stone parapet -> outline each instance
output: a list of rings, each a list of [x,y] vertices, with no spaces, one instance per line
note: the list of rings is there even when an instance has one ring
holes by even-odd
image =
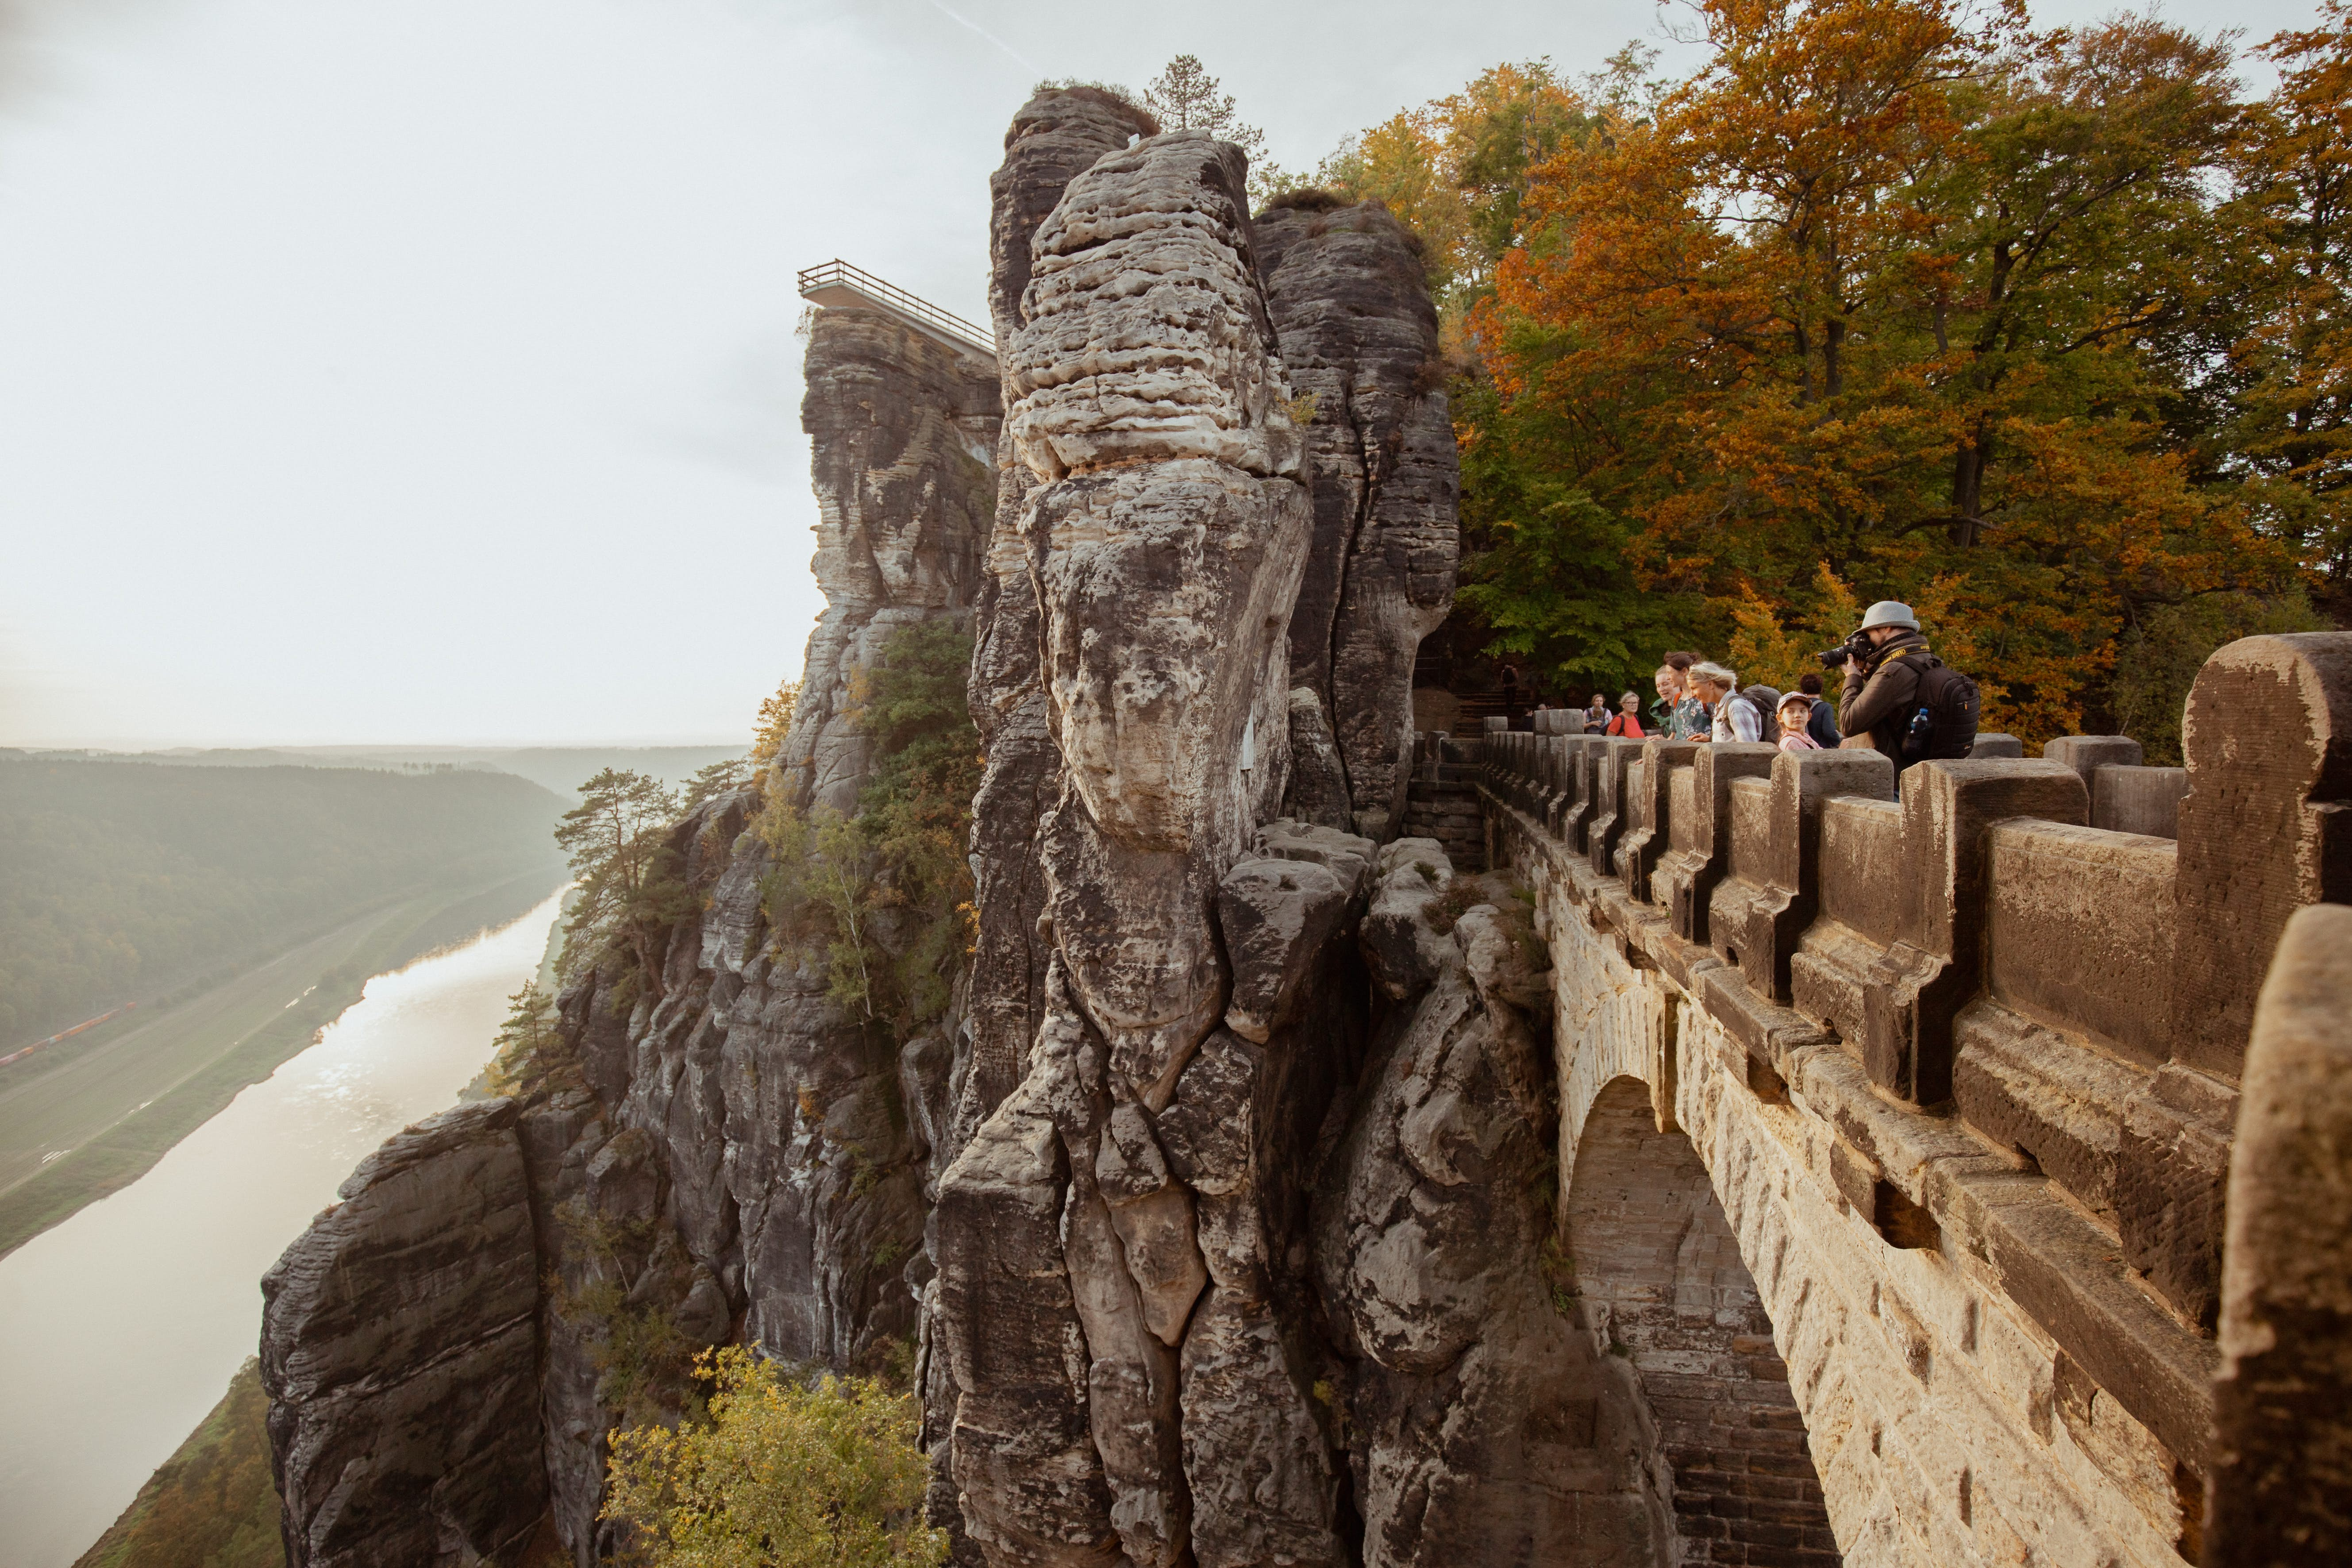
[[[2198,680],[2178,790],[2123,737],[2068,737],[2031,760],[2000,746],[1904,772],[1868,750],[1803,753],[1570,735],[1489,735],[1481,773],[1491,860],[1530,882],[1559,976],[1564,1191],[1573,1162],[1573,1126],[1611,1076],[1649,1082],[1660,1123],[1690,1130],[1747,1246],[1741,1192],[1762,1137],[1811,1151],[1822,1209],[1801,1223],[1783,1181],[1759,1233],[1778,1248],[1830,1213],[1876,1236],[1877,1257],[1916,1258],[1966,1306],[1948,1348],[1874,1294],[1863,1305],[1923,1387],[1983,1351],[1996,1316],[2042,1367],[2002,1396],[1999,1443],[2025,1448],[1866,1504],[1839,1491],[1851,1464],[1806,1415],[1846,1561],[1927,1561],[1948,1521],[1906,1515],[1937,1488],[1977,1540],[1951,1560],[1999,1559],[2011,1538],[2053,1561],[2100,1561],[2034,1536],[2057,1513],[2139,1521],[2137,1539],[2194,1556],[2212,1446],[2213,1324],[2221,1289],[2222,1200],[2254,992],[2294,910],[2352,896],[2352,634],[2251,638],[2219,652]],[[1606,1047],[1571,1026],[1569,992],[1650,996],[1658,1017]],[[2130,789],[2178,800],[2179,837],[2095,826],[2101,784],[2112,803]],[[1734,1105],[1748,1132],[1710,1145],[1702,1127]],[[1774,1310],[1793,1376],[1808,1364],[1801,1334]],[[1880,1530],[1898,1531],[1922,1551],[1855,1552]],[[1777,1267],[1769,1249],[1748,1259],[1769,1296]]]

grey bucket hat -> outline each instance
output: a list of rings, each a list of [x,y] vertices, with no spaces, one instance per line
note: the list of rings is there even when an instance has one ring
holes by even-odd
[[[1865,632],[1882,626],[1897,626],[1916,631],[1919,629],[1917,619],[1909,606],[1900,602],[1880,601],[1872,605],[1864,616],[1861,629]]]

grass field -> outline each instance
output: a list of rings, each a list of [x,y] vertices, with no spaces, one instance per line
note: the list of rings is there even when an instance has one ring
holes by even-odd
[[[550,873],[537,873],[490,887],[435,889],[375,910],[159,1014],[129,1018],[7,1069],[0,1078],[0,1256],[144,1173],[166,1151],[228,1103],[247,1085],[265,1079],[357,999],[368,978],[526,911],[553,889]]]

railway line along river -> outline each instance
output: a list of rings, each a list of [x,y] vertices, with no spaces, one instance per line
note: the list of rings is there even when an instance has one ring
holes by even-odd
[[[404,1125],[447,1106],[485,1063],[508,997],[538,966],[561,900],[551,896],[517,921],[368,982],[364,994],[309,1047],[177,1144],[142,1178],[0,1258],[0,1381],[11,1419],[0,1426],[0,1555],[11,1568],[65,1568],[95,1541],[216,1402],[258,1339],[261,1275],[313,1217],[360,1159]]]

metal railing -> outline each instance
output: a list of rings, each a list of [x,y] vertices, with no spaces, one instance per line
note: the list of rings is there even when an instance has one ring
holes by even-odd
[[[842,289],[908,318],[915,324],[994,358],[996,351],[992,332],[940,308],[864,270],[837,258],[798,272],[798,292],[810,300],[829,289]]]

